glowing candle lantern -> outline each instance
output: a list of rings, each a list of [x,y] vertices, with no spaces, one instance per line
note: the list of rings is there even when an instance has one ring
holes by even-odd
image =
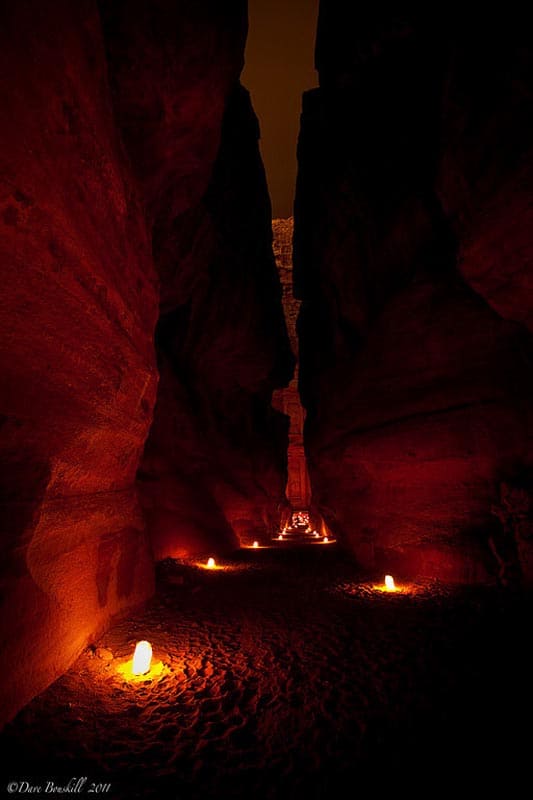
[[[329,543],[329,538],[326,536],[324,536],[323,542],[325,543]]]
[[[254,541],[253,544],[253,548],[257,549],[259,546],[259,545],[258,541]]]
[[[207,562],[207,568],[212,569],[214,569],[216,566],[215,559],[212,557],[210,557]]]
[[[391,575],[387,575],[386,574],[384,584],[385,582],[385,589],[392,592],[396,591],[396,586],[394,580],[394,579]]]
[[[151,644],[147,641],[139,641],[136,645],[133,657],[132,666],[132,671],[134,675],[141,675],[146,674],[150,670],[152,655],[152,649]]]
[[[283,535],[280,533],[278,537],[278,540],[283,540]]]

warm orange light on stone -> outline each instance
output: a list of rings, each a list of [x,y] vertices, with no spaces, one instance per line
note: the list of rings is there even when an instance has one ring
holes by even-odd
[[[391,591],[392,592],[396,591],[396,586],[394,580],[394,578],[390,575],[386,575],[384,580],[385,588],[387,591]]]
[[[151,644],[147,641],[143,640],[138,642],[136,645],[133,657],[132,666],[132,673],[135,675],[141,675],[146,674],[150,670],[152,655],[152,649]]]
[[[212,569],[213,569],[216,567],[216,563],[214,558],[212,557],[210,557],[207,562],[207,568]]]

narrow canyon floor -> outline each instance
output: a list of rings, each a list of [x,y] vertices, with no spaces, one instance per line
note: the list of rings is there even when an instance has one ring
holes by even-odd
[[[430,796],[445,789],[504,787],[510,796],[529,771],[532,680],[529,642],[532,601],[530,592],[490,587],[458,588],[431,583],[417,584],[395,595],[375,591],[346,555],[332,545],[305,548],[244,550],[222,564],[227,568],[208,571],[193,563],[165,561],[158,567],[158,592],[147,609],[117,624],[81,656],[71,669],[21,712],[1,735],[5,793],[9,782],[27,782],[45,788],[46,779],[65,784],[73,778],[88,777],[78,794],[98,793],[115,798],[327,798],[334,792],[353,797],[382,796],[391,788],[417,796]],[[154,650],[153,670],[147,679],[128,679],[126,664],[138,639],[150,639]]]

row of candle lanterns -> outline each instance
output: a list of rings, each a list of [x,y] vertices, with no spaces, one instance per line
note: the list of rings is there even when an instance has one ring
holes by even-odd
[[[320,539],[320,535],[317,531],[313,532],[313,535],[315,539]],[[280,533],[277,537],[278,541],[283,541],[284,537],[283,533]],[[327,535],[325,535],[322,539],[323,543],[327,543],[330,541]],[[256,546],[254,542],[254,547]]]
[[[143,640],[136,643],[132,661],[132,671],[133,675],[138,676],[146,675],[150,670],[153,652],[150,642]],[[387,592],[396,592],[397,588],[393,576],[387,573],[384,579],[384,583],[381,589]],[[214,557],[209,557],[206,564],[207,569],[216,569],[216,562]],[[253,548],[259,548],[258,542],[254,540]],[[324,537],[324,541],[327,541],[327,537]]]
[[[150,642],[143,640],[136,643],[132,661],[132,674],[138,676],[147,674],[150,670],[153,652]],[[383,587],[386,592],[395,592],[397,589],[394,579],[392,575],[386,575],[384,581]],[[207,562],[207,567],[211,569],[216,568],[216,563],[214,558],[210,557]]]

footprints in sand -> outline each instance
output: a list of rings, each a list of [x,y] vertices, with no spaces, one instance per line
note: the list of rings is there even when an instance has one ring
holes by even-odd
[[[95,774],[122,776],[126,788],[121,796],[119,777],[113,798],[135,798],[136,783],[130,776],[150,775],[152,781],[168,779],[172,792],[158,796],[186,797],[191,786],[197,798],[223,797],[229,782],[246,788],[245,797],[266,797],[284,779],[305,780],[310,791],[324,770],[350,771],[356,758],[366,758],[387,739],[386,717],[391,708],[399,719],[412,713],[412,697],[423,694],[418,706],[423,709],[438,701],[443,684],[452,693],[438,658],[448,639],[440,630],[440,608],[434,614],[429,603],[411,604],[404,615],[382,598],[372,598],[347,580],[340,561],[306,563],[291,556],[291,562],[266,561],[264,569],[237,570],[211,577],[181,568],[176,577],[167,563],[156,600],[143,614],[122,622],[108,632],[99,645],[114,656],[103,661],[88,652],[60,680],[22,712],[10,733],[12,742],[23,741],[29,731],[46,731],[46,736],[35,735],[31,758],[50,769],[51,751],[63,772],[79,773],[79,766],[90,763]],[[116,675],[115,662],[127,658],[136,639],[151,639],[155,657],[164,662],[166,671],[152,681],[132,686]],[[420,641],[431,641],[434,651],[421,657]]]

